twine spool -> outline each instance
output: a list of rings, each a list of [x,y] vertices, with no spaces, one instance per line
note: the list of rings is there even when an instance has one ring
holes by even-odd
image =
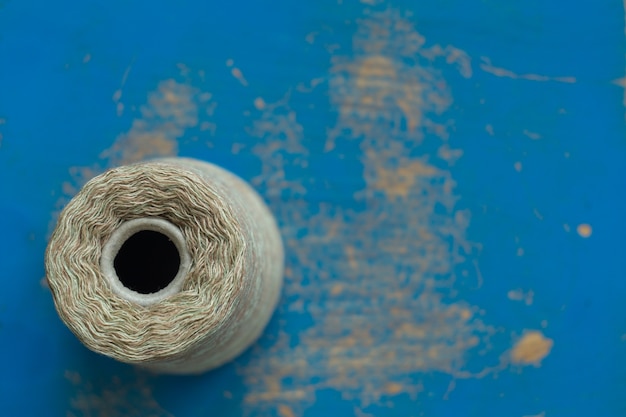
[[[61,213],[46,252],[46,274],[59,315],[72,332],[90,349],[123,362],[139,365],[157,372],[182,374],[202,372],[217,367],[237,356],[259,337],[276,307],[283,279],[283,248],[279,232],[271,213],[256,192],[240,178],[214,165],[192,159],[169,158],[112,169],[94,178],[86,184]]]

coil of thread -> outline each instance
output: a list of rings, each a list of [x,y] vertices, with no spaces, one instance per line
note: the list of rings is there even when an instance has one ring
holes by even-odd
[[[261,198],[248,184],[230,172],[209,163],[185,158],[168,158],[112,169],[90,180],[62,211],[46,251],[46,275],[59,316],[76,336],[90,349],[120,361],[141,366],[156,372],[183,374],[203,372],[221,365],[239,355],[259,337],[275,309],[282,285],[284,257],[281,238],[273,217]]]

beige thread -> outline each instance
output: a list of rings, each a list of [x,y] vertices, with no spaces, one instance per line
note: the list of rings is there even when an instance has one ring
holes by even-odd
[[[123,362],[134,364],[159,372],[184,374],[202,372],[216,367],[236,357],[259,337],[275,309],[282,284],[284,259],[282,242],[274,219],[263,201],[249,185],[234,175],[214,165],[192,159],[168,158],[140,164],[117,167],[90,180],[61,213],[46,252],[46,273],[58,313],[69,328],[90,349]],[[162,299],[140,302],[113,289],[101,266],[103,249],[115,231],[128,221],[139,219],[159,219],[169,223],[159,226],[179,230],[188,251],[190,263],[179,289]]]

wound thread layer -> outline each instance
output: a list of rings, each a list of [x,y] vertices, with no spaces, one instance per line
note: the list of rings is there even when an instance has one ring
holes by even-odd
[[[168,158],[145,163],[119,167],[106,172],[88,182],[61,213],[46,252],[46,273],[58,313],[67,326],[90,349],[123,362],[139,365],[157,372],[174,373],[198,373],[214,368],[234,358],[258,338],[274,311],[282,284],[284,257],[280,234],[271,213],[256,192],[240,178],[214,165],[192,159]],[[143,230],[148,230],[163,234],[175,244],[180,260],[178,274],[170,284],[156,292],[144,294],[125,287],[122,278],[116,282],[115,257],[126,240]],[[141,265],[132,265],[132,254],[125,254],[129,272],[140,270]],[[150,247],[138,259],[150,259]],[[103,256],[103,250],[112,246],[116,248]]]

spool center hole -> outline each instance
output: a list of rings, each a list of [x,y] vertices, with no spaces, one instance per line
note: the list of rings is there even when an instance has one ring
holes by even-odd
[[[143,230],[134,234],[124,242],[114,259],[114,268],[119,279],[124,286],[138,293],[147,294],[158,292],[169,285],[174,279],[178,272],[180,265],[180,255],[176,246],[169,237],[159,232],[148,230]]]

